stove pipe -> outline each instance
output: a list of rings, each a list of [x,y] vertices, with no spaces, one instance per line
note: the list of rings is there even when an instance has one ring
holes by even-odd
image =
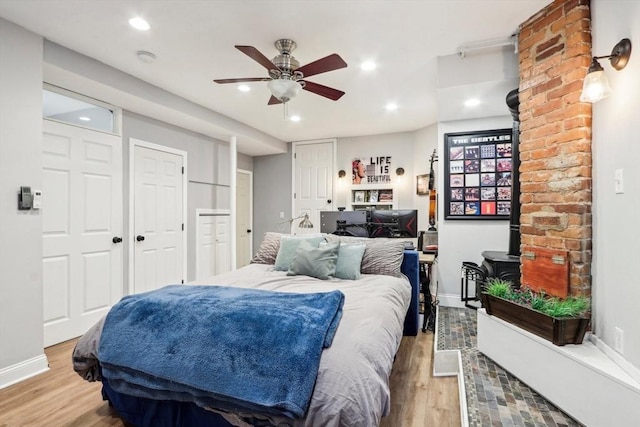
[[[519,169],[520,165],[519,148],[519,129],[520,125],[519,116],[519,93],[518,89],[514,89],[507,94],[506,99],[506,103],[513,118],[512,141],[512,194],[510,207],[509,244],[508,255],[517,256],[519,257],[521,253],[520,248],[521,241],[520,232],[520,214],[521,210],[520,199],[520,192]]]

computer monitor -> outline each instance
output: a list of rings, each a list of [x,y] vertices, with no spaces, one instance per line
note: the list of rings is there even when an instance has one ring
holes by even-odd
[[[362,237],[368,237],[367,222],[367,211],[320,211],[320,231],[323,233],[332,234],[338,234]]]
[[[372,210],[370,213],[370,223],[369,237],[390,237],[413,238],[417,238],[417,210]]]

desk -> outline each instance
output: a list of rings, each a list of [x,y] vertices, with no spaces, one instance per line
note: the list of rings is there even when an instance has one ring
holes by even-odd
[[[424,297],[424,308],[422,332],[426,332],[428,325],[430,330],[433,330],[435,326],[435,305],[436,299],[432,296],[430,288],[432,273],[432,267],[435,262],[437,257],[437,253],[427,253],[427,254],[420,252],[419,255],[421,289],[421,291]]]

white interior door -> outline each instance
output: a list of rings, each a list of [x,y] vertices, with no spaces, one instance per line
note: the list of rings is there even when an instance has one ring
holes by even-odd
[[[110,309],[123,295],[123,277],[122,273],[123,253],[121,240],[123,228],[122,217],[122,142],[120,137],[56,122],[43,120],[43,180],[41,213],[43,228],[44,342],[48,346],[82,335]]]
[[[215,252],[214,256],[215,264],[215,274],[220,274],[228,272],[231,270],[231,254],[230,247],[231,249],[230,232],[230,217],[227,215],[223,216],[215,216]]]
[[[334,173],[335,139],[315,142],[294,143],[293,150],[294,191],[293,218],[307,212],[313,225],[313,229],[300,229],[296,226],[301,220],[294,221],[292,225],[292,233],[297,234],[301,232],[320,232],[320,211],[327,210],[333,210],[333,193]]]
[[[162,147],[153,148],[134,143],[134,173],[134,191],[133,200],[134,232],[132,237],[134,241],[133,261],[134,279],[133,292],[138,293],[156,289],[166,285],[184,283],[186,273],[184,259],[184,190],[183,169],[186,154],[182,155],[171,151],[163,151]]]
[[[213,211],[197,209],[196,246],[196,280],[206,279],[217,274],[225,273],[231,270],[230,247],[231,247],[230,236],[230,217],[228,213],[218,214]]]
[[[252,188],[252,182],[253,176],[251,171],[237,171],[236,190],[236,269],[249,264],[252,256]]]

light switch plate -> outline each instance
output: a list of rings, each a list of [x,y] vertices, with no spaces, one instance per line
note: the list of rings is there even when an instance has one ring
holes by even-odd
[[[614,173],[615,191],[616,194],[623,194],[624,192],[624,186],[623,169],[616,169]]]

